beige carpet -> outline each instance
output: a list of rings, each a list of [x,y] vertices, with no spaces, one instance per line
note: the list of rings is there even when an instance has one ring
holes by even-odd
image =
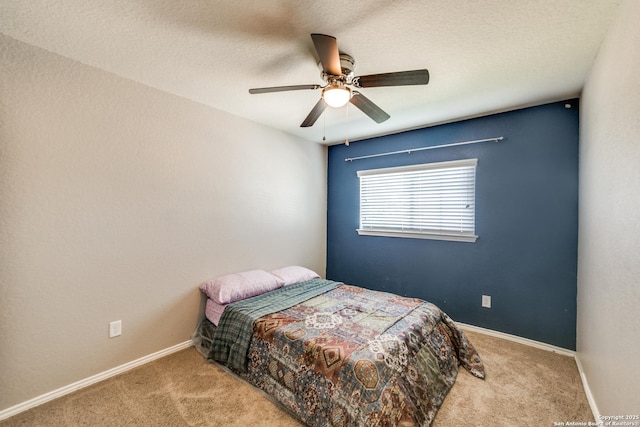
[[[81,390],[0,422],[0,427],[19,426],[288,426],[302,426],[299,422],[275,405],[259,391],[232,376],[219,366],[207,363],[194,348],[189,348]],[[472,376],[462,368],[432,427],[467,426],[553,426],[555,422],[580,421],[594,421],[573,358],[468,331],[468,336],[477,348],[485,364],[488,377],[484,381]]]

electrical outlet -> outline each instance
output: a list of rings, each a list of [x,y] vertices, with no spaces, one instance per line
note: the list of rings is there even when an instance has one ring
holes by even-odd
[[[486,295],[482,295],[482,307],[487,308],[491,308],[491,296]]]
[[[109,338],[111,338],[119,336],[122,334],[122,323],[121,319],[116,321],[110,322],[109,327]]]

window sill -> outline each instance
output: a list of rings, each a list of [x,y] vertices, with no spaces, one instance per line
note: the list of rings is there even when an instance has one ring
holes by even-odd
[[[474,235],[472,236],[447,234],[404,232],[391,231],[371,230],[367,230],[357,229],[358,235],[389,237],[410,238],[421,239],[440,240],[460,242],[467,242],[472,243],[476,242],[478,236]]]

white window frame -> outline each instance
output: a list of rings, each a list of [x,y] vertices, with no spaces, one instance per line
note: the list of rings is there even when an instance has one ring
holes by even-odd
[[[360,225],[357,231],[359,235],[430,239],[464,242],[475,242],[478,237],[475,233],[475,181],[478,159],[466,159],[461,160],[388,168],[356,171],[360,182]]]

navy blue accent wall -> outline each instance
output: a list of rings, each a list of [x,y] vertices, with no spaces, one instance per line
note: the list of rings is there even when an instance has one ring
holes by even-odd
[[[578,100],[570,100],[376,138],[329,147],[328,181],[327,278],[368,288],[421,298],[435,303],[457,321],[508,333],[575,350],[576,324],[578,198]],[[369,236],[359,236],[356,231],[359,225],[359,182],[355,171],[369,169],[462,159],[478,158],[476,182],[476,233],[479,237],[475,243]],[[345,162],[345,158],[499,136],[506,138],[500,143],[491,142]],[[482,294],[492,296],[492,309],[481,308]]]

